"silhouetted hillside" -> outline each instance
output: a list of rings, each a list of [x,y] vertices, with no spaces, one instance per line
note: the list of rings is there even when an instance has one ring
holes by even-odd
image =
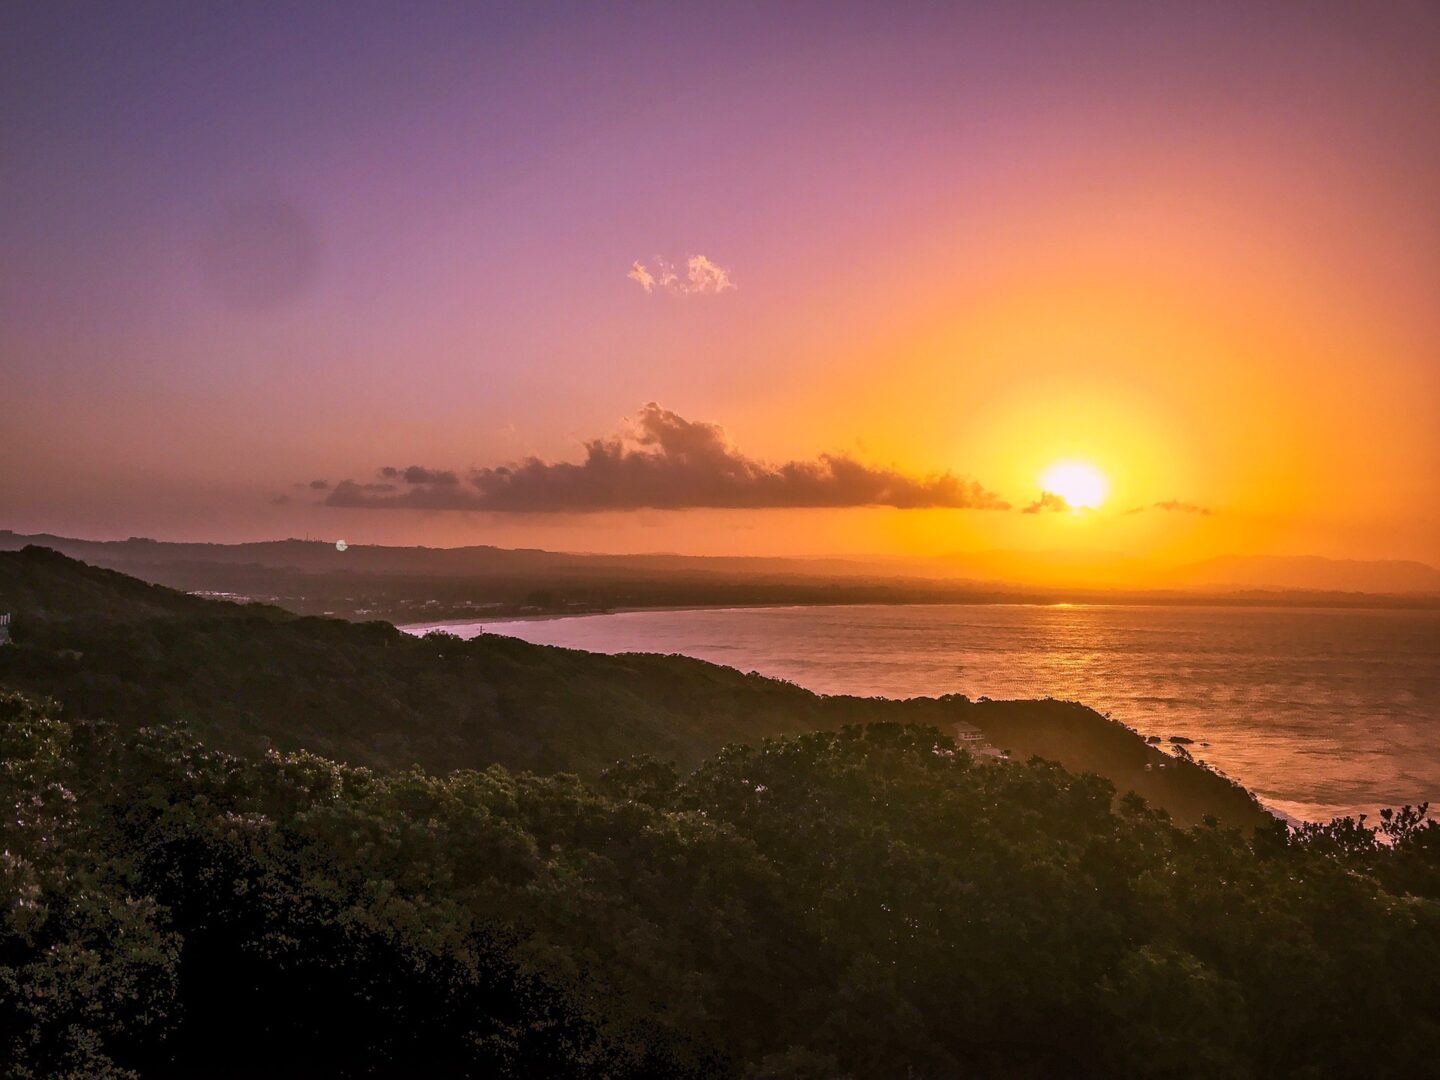
[[[142,581],[126,575],[80,562],[47,548],[31,545],[17,552],[0,553],[0,609],[15,612],[19,626],[38,620],[96,619],[100,620],[219,614],[223,609],[201,599]]]
[[[185,724],[210,744],[239,753],[303,749],[382,770],[418,765],[437,771],[495,765],[546,772],[574,771],[593,776],[625,756],[644,752],[689,767],[729,743],[868,722],[929,723],[945,731],[961,720],[989,732],[998,746],[1095,770],[1191,823],[1207,813],[1247,827],[1270,820],[1246,791],[1193,765],[1178,763],[1089,709],[1058,702],[971,703],[958,697],[904,701],[818,696],[794,685],[690,659],[649,655],[605,656],[530,644],[489,634],[466,642],[445,634],[418,639],[384,624],[289,616],[271,609],[187,597],[40,550],[0,554],[0,609],[16,612],[15,644],[0,651],[0,684],[55,698],[74,716],[113,720],[129,728],[156,723]]]

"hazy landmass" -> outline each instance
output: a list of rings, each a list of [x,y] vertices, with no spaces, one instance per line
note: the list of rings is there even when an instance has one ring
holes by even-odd
[[[913,560],[913,566],[944,566],[953,574],[1032,585],[1061,586],[1099,586],[1136,590],[1203,590],[1223,593],[1238,590],[1260,590],[1401,595],[1407,594],[1440,595],[1440,569],[1417,561],[1333,559],[1315,556],[1229,555],[1189,563],[1173,564],[1103,552],[1066,550],[1049,552],[991,552]]]
[[[0,532],[0,550],[16,550],[32,543],[172,588],[267,601],[297,612],[402,623],[523,613],[576,613],[628,607],[791,604],[915,603],[1101,603],[1391,606],[1428,607],[1440,605],[1440,571],[1420,563],[1352,562],[1318,559],[1234,559],[1142,573],[1134,561],[1101,556],[992,554],[938,559],[802,559],[582,554],[477,546],[458,548],[351,546],[342,552],[329,542],[294,540],[229,545],[173,543],[141,539],[101,542]]]

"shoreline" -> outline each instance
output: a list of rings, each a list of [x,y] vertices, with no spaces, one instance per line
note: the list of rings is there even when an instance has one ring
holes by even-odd
[[[1188,608],[1210,608],[1218,610],[1277,611],[1387,612],[1402,611],[1436,611],[1431,607],[1368,606],[1350,605],[1308,605],[1216,602],[1175,605],[1128,601],[1042,601],[1012,600],[980,601],[885,601],[752,603],[645,605],[622,606],[600,610],[568,612],[540,612],[491,616],[462,617],[401,623],[390,621],[395,628],[408,633],[420,628],[441,629],[447,626],[551,621],[628,614],[697,611],[712,612],[738,612],[780,610],[862,608],[956,607],[1089,609],[1104,608],[1143,608],[1176,606]]]
[[[851,605],[793,604],[707,605],[692,604],[618,607],[599,611],[536,613],[474,618],[459,618],[401,624],[391,623],[400,631],[412,633],[418,629],[441,629],[445,626],[554,621],[563,619],[600,617],[638,613],[697,611],[711,611],[715,612],[792,609],[818,607],[865,606],[928,606],[924,605]]]

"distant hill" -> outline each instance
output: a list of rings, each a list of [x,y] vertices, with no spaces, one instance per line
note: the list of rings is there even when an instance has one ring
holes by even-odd
[[[40,545],[90,563],[184,591],[269,602],[298,613],[407,623],[525,612],[569,613],[631,607],[792,604],[1055,602],[1440,606],[1440,571],[1420,563],[1344,562],[1323,559],[1229,558],[1177,569],[1101,552],[995,552],[928,558],[802,559],[686,556],[662,554],[604,555],[476,546],[446,549],[355,545],[342,552],[330,542],[291,540],[230,545],[162,542],[152,540],[94,541],[0,531],[0,551]]]
[[[0,559],[0,611],[10,610],[19,615],[21,625],[39,619],[124,619],[207,614],[217,609],[207,601],[106,569],[81,563],[47,548],[32,546]]]
[[[1339,560],[1310,556],[1225,556],[1187,565],[1165,577],[1166,583],[1173,586],[1195,588],[1292,589],[1377,593],[1417,593],[1440,594],[1440,569],[1415,561],[1379,561]]]
[[[1440,595],[1440,569],[1415,561],[1383,560],[1340,560],[1314,556],[1225,556],[1174,566],[1105,551],[1067,550],[1031,552],[997,551],[959,554],[911,561],[912,570],[922,570],[933,577],[958,576],[977,582],[1005,582],[1032,587],[1084,587],[1135,590],[1204,590],[1221,594],[1244,590],[1263,590],[1390,595]]]
[[[549,773],[569,770],[592,776],[629,754],[648,753],[690,767],[728,743],[879,721],[932,725],[948,732],[958,722],[971,723],[1018,756],[1037,755],[1107,776],[1122,791],[1134,790],[1186,823],[1209,813],[1242,826],[1269,820],[1247,792],[1197,766],[1175,760],[1087,708],[1060,702],[973,703],[958,697],[904,701],[819,696],[791,684],[687,658],[649,655],[606,656],[534,645],[499,636],[414,638],[387,624],[292,616],[272,608],[187,597],[33,547],[0,555],[0,609],[15,612],[14,644],[0,649],[0,685],[54,698],[71,714],[133,727],[161,722],[187,724],[211,746],[251,755],[266,749],[309,750],[348,762],[386,770],[418,765],[437,771],[498,765]]]
[[[44,546],[97,565],[137,568],[195,564],[250,565],[312,573],[341,573],[438,577],[484,577],[536,573],[574,575],[651,575],[657,572],[695,576],[727,575],[808,576],[819,574],[873,577],[880,573],[873,564],[857,559],[794,559],[738,556],[716,557],[663,554],[614,555],[503,548],[485,545],[446,548],[351,545],[342,553],[332,542],[294,539],[232,544],[166,542],[138,537],[120,541],[95,541],[40,534],[26,535],[0,529],[0,550],[15,550],[28,545]]]
[[[1065,587],[1089,587],[1107,589],[1123,587],[1147,587],[1157,567],[1147,560],[1111,552],[1082,549],[1032,551],[995,550],[958,553],[910,560],[911,564],[932,577],[962,578],[990,583],[1001,582],[1032,588]]]

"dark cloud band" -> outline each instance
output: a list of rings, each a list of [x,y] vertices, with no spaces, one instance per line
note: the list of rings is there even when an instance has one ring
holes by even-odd
[[[1040,497],[1034,502],[1024,507],[1021,513],[1030,514],[1035,514],[1043,512],[1058,512],[1070,510],[1068,502],[1061,496],[1055,493],[1043,490]]]
[[[1007,509],[1010,505],[974,481],[946,473],[924,478],[870,466],[844,455],[822,455],[813,460],[772,465],[747,457],[730,444],[719,425],[690,421],[651,402],[632,421],[626,434],[587,441],[584,461],[551,463],[533,457],[512,465],[474,470],[463,483],[455,473],[419,467],[381,469],[383,479],[404,481],[403,490],[379,493],[353,481],[342,481],[326,496],[326,506],[374,509],[472,510],[497,512],[570,513],[644,509],[738,508],[826,508],[885,506],[906,509],[935,508]]]
[[[1185,513],[1203,516],[1212,516],[1215,512],[1210,508],[1202,505],[1171,499],[1153,503],[1148,506],[1139,506],[1125,512],[1130,515],[1142,513],[1150,509],[1173,513]]]

